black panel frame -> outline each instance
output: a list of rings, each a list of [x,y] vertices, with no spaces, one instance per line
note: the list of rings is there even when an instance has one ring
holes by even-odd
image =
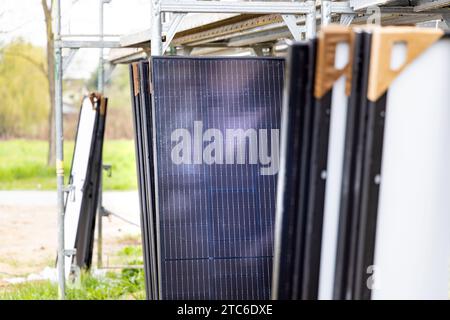
[[[98,209],[98,201],[100,189],[101,174],[103,170],[102,165],[103,147],[106,119],[108,99],[103,96],[104,102],[97,101],[97,119],[94,131],[95,133],[93,147],[91,150],[92,156],[89,161],[88,178],[83,188],[84,189],[81,209],[80,220],[78,228],[76,243],[75,247],[77,251],[76,256],[76,264],[81,268],[90,269],[92,264],[96,220]],[[102,103],[104,104],[102,113],[100,105]]]
[[[293,269],[296,253],[295,240],[298,232],[297,227],[298,216],[301,204],[298,196],[300,192],[300,180],[304,175],[303,164],[307,159],[304,155],[305,145],[308,140],[304,138],[307,131],[305,129],[307,116],[310,112],[306,104],[308,87],[307,78],[301,75],[309,73],[308,62],[311,57],[309,44],[304,43],[295,43],[290,46],[286,66],[285,82],[281,129],[280,156],[280,168],[285,169],[285,175],[279,175],[277,197],[282,199],[278,204],[275,231],[276,236],[274,265],[273,270],[277,273],[273,280],[272,299],[285,300],[292,299],[293,283],[294,273],[298,276],[298,271]]]

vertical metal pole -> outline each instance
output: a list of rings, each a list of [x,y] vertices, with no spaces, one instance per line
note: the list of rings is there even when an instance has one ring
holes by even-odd
[[[315,37],[316,33],[316,14],[315,1],[309,0],[307,0],[306,3],[309,7],[310,12],[306,14],[306,20],[305,24],[306,30],[306,39],[311,39]]]
[[[98,213],[98,226],[97,253],[97,265],[98,269],[103,267],[102,258],[102,223],[103,213],[102,196],[103,188],[102,190],[103,172],[103,163],[101,159],[100,164],[100,176],[98,200],[97,215]]]
[[[62,101],[62,48],[60,47],[61,21],[61,13],[60,0],[56,0],[56,7],[55,40],[54,46],[55,50],[55,105],[56,159],[57,191],[57,223],[58,259],[57,263],[59,290],[59,298],[64,301],[65,297],[65,277],[64,262],[65,258],[64,253],[65,248],[64,225],[64,180],[63,147],[63,124]]]
[[[329,0],[322,0],[321,7],[321,26],[325,26],[329,24],[331,21],[331,1]]]
[[[101,269],[103,265],[102,262],[102,219],[103,215],[102,210],[102,177],[103,173],[102,164],[102,158],[100,161],[100,175],[99,190],[97,208],[98,219],[97,250],[97,267]],[[104,90],[104,65],[103,56],[104,52],[102,47],[99,50],[98,84],[97,85],[99,93],[103,94]],[[104,0],[99,0],[99,29],[100,41],[103,41],[103,18]]]
[[[103,56],[103,52],[104,54],[103,48],[99,48],[99,59],[98,78],[98,82],[97,84],[99,93],[103,93],[104,89],[104,73]],[[99,0],[99,38],[100,42],[102,42],[104,38],[103,37],[103,16],[104,0]]]
[[[151,56],[157,56],[162,55],[162,41],[161,36],[162,36],[161,32],[162,26],[161,18],[160,3],[161,0],[151,0],[151,17],[152,21],[151,36]]]

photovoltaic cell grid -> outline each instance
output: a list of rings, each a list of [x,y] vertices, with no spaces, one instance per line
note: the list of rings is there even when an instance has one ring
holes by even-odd
[[[270,295],[272,265],[275,200],[277,175],[260,175],[260,164],[174,164],[171,159],[171,151],[176,142],[170,141],[173,130],[183,128],[194,134],[194,121],[203,121],[203,132],[210,128],[218,129],[225,135],[226,129],[279,129],[284,75],[284,60],[274,58],[197,58],[157,57],[152,59],[153,106],[156,155],[157,194],[159,238],[160,292],[162,299],[268,299]],[[269,137],[269,151],[271,146]]]

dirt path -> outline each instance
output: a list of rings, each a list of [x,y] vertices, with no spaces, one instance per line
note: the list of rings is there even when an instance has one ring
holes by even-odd
[[[15,277],[42,271],[45,267],[54,265],[57,244],[56,243],[56,193],[44,191],[0,191],[0,279]],[[104,250],[103,260],[107,264],[109,255],[124,246],[140,243],[140,228],[126,222],[114,216],[103,218],[103,228]],[[106,208],[134,223],[139,224],[139,206],[137,192],[104,192],[104,202]],[[96,260],[96,253],[94,253],[94,264]]]

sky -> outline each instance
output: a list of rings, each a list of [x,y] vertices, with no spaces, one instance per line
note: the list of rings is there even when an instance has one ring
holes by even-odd
[[[45,47],[46,41],[44,17],[41,5],[41,0],[0,0],[0,37],[0,42],[8,42],[19,36],[35,45]],[[143,30],[150,27],[150,0],[111,0],[111,3],[104,5],[104,34],[125,34]],[[61,0],[62,12],[62,34],[97,34],[99,30],[99,0]],[[80,49],[67,71],[65,75],[76,78],[88,78],[97,65],[98,59],[98,49]]]

